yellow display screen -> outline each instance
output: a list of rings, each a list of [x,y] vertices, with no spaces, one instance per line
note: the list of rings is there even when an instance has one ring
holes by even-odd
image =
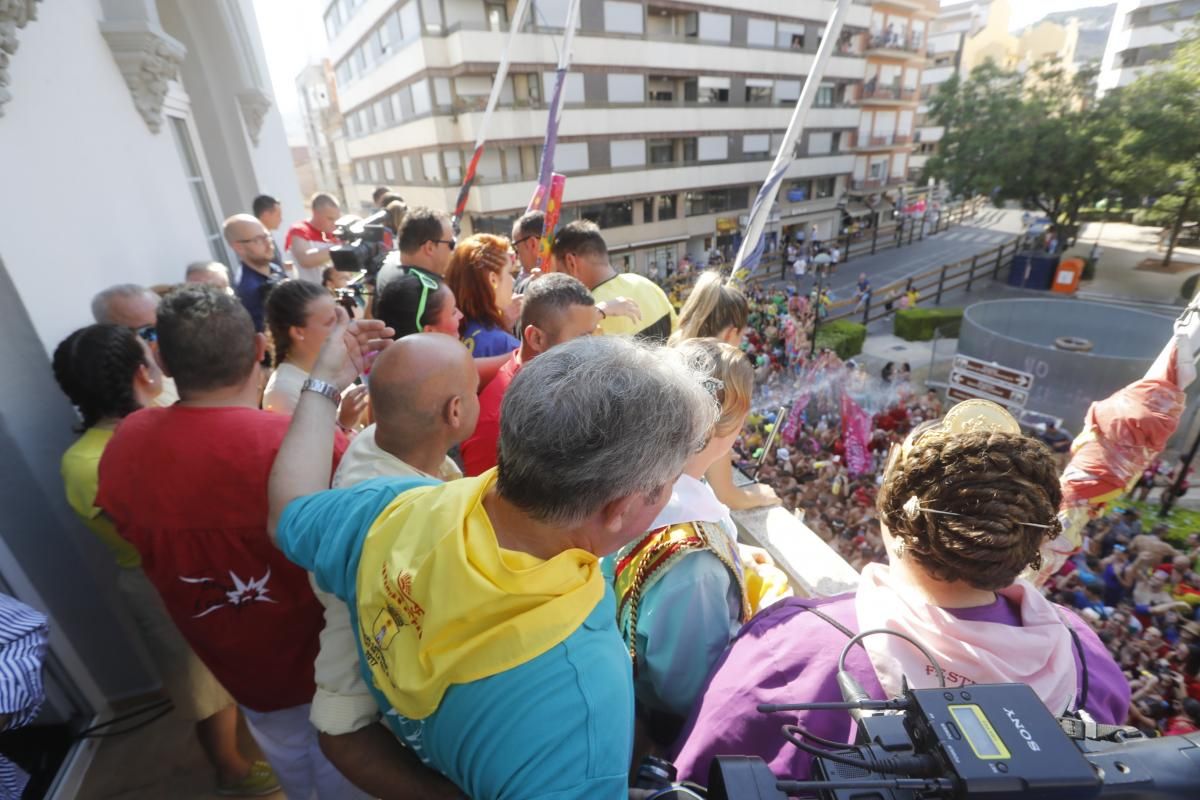
[[[989,721],[977,705],[952,705],[948,707],[954,721],[977,757],[982,760],[998,760],[1012,758],[1010,753]]]

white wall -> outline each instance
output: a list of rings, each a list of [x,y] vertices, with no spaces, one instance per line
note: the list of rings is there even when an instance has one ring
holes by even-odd
[[[99,0],[79,0],[71,4],[40,4],[38,18],[19,33],[20,48],[10,65],[12,99],[0,121],[0,173],[7,190],[0,193],[0,216],[5,222],[0,252],[48,353],[72,330],[91,321],[89,304],[94,292],[118,282],[159,283],[180,280],[187,262],[207,257],[208,247],[168,128],[153,136],[135,108],[132,96],[99,29]]]

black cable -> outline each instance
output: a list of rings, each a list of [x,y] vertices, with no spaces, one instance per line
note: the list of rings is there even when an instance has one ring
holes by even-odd
[[[946,688],[946,682],[944,670],[926,647],[914,638],[904,633],[888,629],[873,629],[858,633],[848,641],[842,650],[838,660],[838,673],[846,672],[845,659],[850,649],[855,643],[859,643],[868,636],[878,634],[886,634],[896,636],[910,643],[920,651],[934,668],[939,679],[940,688]]]
[[[874,766],[866,761],[810,745],[793,734],[799,731],[799,726],[789,725],[783,725],[782,730],[784,738],[799,749],[803,750],[813,756],[827,759],[834,762],[871,772],[875,771]]]
[[[164,699],[147,705],[99,724],[94,725],[83,730],[76,734],[76,739],[93,738],[102,738],[120,735],[137,730],[164,716],[174,710],[174,706],[171,700]],[[99,735],[95,732],[127,720],[142,716],[153,712],[158,712],[148,719],[141,722],[136,725],[118,732],[110,732]]]
[[[848,748],[850,744],[835,742],[816,735],[809,732],[797,725],[793,726],[798,734],[805,738],[825,747],[834,748]]]

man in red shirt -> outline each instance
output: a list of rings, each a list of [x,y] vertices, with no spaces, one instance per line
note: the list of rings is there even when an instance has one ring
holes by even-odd
[[[601,316],[590,293],[582,282],[564,273],[554,273],[532,280],[525,292],[520,324],[522,343],[479,396],[480,410],[475,433],[461,444],[461,450],[466,476],[476,476],[497,465],[502,401],[509,385],[526,362],[555,346],[594,332],[599,324]]]
[[[146,408],[125,417],[101,458],[97,504],[141,554],[144,569],[182,635],[243,709],[247,723],[289,798],[357,798],[361,796],[321,755],[315,729],[308,723],[308,707],[314,692],[313,665],[324,617],[303,570],[290,562],[270,542],[267,532],[267,479],[291,418],[258,410],[261,362],[266,344],[238,299],[206,285],[190,284],[170,292],[160,303],[157,321],[158,355],[164,371],[175,378],[181,400],[170,408]],[[340,435],[335,447],[335,462],[345,449],[346,439]]]
[[[332,236],[341,212],[338,202],[331,194],[317,193],[310,199],[311,219],[298,222],[290,227],[285,236],[284,249],[289,251],[296,266],[296,277],[321,285],[323,269],[332,264],[328,250],[339,242]]]

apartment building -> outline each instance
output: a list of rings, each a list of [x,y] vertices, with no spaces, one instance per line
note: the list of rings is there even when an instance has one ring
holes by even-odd
[[[894,204],[900,200],[900,191],[910,178],[915,122],[926,55],[929,22],[937,12],[936,0],[881,0],[872,4],[869,29],[864,46],[866,63],[865,80],[861,93],[861,109],[851,186],[852,193],[867,198],[869,207],[877,207],[880,200]]]
[[[340,111],[332,66],[328,60],[308,64],[295,78],[300,115],[304,125],[308,152],[308,162],[317,190],[331,191],[343,198],[352,182],[344,132],[344,120]]]
[[[833,0],[739,0],[696,3],[667,0],[583,0],[554,164],[567,177],[563,219],[589,218],[604,227],[617,266],[645,273],[663,272],[685,255],[699,259],[715,247],[735,248],[755,193],[766,175],[834,6]],[[504,45],[516,0],[333,0],[324,16],[353,177],[346,191],[349,208],[366,208],[375,185],[396,186],[410,203],[453,208]],[[567,8],[567,0],[534,0],[531,17],[521,31],[463,222],[464,231],[506,232],[529,202],[537,172]],[[872,18],[869,5],[852,5],[766,234],[773,241],[802,226],[826,238],[839,228],[854,166],[860,90],[867,68],[863,38]]]
[[[1130,84],[1141,74],[1155,65],[1169,59],[1178,43],[1193,27],[1194,20],[1200,13],[1200,0],[1119,0],[1102,61],[1098,89],[1101,93]]]

